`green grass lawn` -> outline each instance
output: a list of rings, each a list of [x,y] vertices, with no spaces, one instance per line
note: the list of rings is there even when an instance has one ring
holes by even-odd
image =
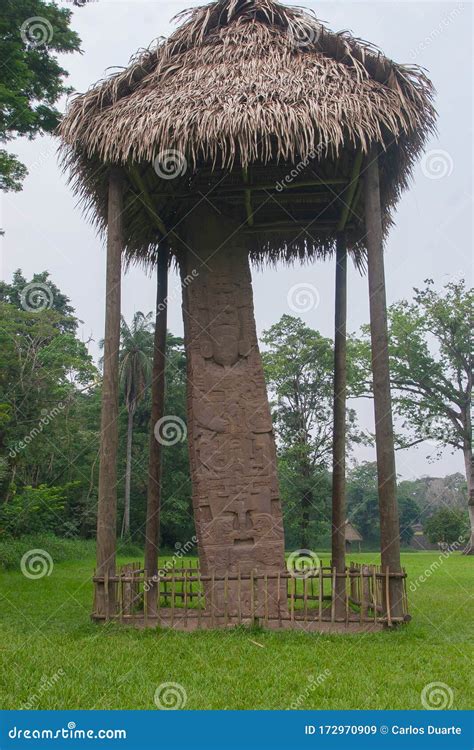
[[[454,552],[408,597],[413,620],[408,626],[375,634],[332,636],[291,632],[275,633],[237,629],[231,631],[186,633],[153,630],[139,631],[117,625],[99,626],[90,622],[93,558],[85,557],[81,561],[56,563],[51,576],[29,581],[18,570],[0,573],[0,708],[13,709],[25,706],[42,709],[154,709],[154,690],[163,682],[179,683],[187,693],[187,709],[286,709],[295,704],[304,709],[421,709],[420,691],[429,683],[442,682],[452,690],[454,710],[472,707],[472,583],[473,559]],[[403,558],[411,584],[439,558],[438,553],[406,553]],[[351,559],[378,562],[376,554],[351,555]]]

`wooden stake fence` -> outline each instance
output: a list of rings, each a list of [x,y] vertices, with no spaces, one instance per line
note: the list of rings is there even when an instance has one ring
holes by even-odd
[[[303,576],[286,571],[258,573],[258,571],[203,575],[198,565],[190,565],[182,561],[180,565],[158,567],[158,576],[150,577],[139,562],[130,563],[121,567],[115,575],[94,576],[95,587],[100,586],[106,597],[107,615],[96,612],[94,620],[116,619],[121,622],[146,626],[161,626],[179,629],[201,629],[229,627],[241,624],[262,624],[266,627],[277,629],[301,627],[311,629],[327,625],[365,628],[369,624],[375,627],[388,626],[409,620],[406,590],[406,571],[394,573],[387,568],[383,571],[379,566],[351,563],[344,573],[338,573],[335,567],[321,567],[306,571]],[[391,604],[391,582],[394,577],[403,579],[403,616],[394,615]],[[157,591],[156,611],[151,613],[147,604],[147,593],[154,585]],[[336,589],[344,592],[344,613],[338,612],[333,594]],[[325,592],[325,581],[330,587],[331,594]],[[242,598],[245,590],[250,599]],[[237,597],[230,595],[231,586]],[[282,585],[286,595],[286,600],[282,595]],[[110,589],[113,595],[109,598],[107,593]]]

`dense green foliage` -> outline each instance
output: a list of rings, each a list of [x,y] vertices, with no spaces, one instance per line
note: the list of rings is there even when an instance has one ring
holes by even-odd
[[[6,144],[17,136],[32,138],[38,134],[53,132],[58,123],[60,114],[55,105],[61,96],[69,90],[64,83],[68,73],[58,64],[57,54],[79,51],[80,39],[70,27],[71,11],[66,8],[60,8],[56,3],[43,0],[2,0],[0,20],[0,144]],[[12,154],[0,147],[0,190],[20,190],[27,168]]]
[[[0,289],[0,538],[36,532],[49,532],[68,537],[89,537],[95,534],[97,498],[101,379],[84,343],[77,338],[77,320],[68,299],[49,278],[47,273],[37,274],[28,282],[18,270],[11,284],[3,282]],[[118,498],[120,519],[124,506],[129,405],[134,400],[134,437],[131,455],[131,530],[135,538],[142,544],[145,524],[150,412],[151,408],[149,384],[136,376],[137,357],[134,348],[139,338],[151,358],[154,335],[150,326],[129,338],[125,321],[122,327],[120,437]],[[185,442],[164,448],[165,475],[163,493],[162,531],[164,543],[171,545],[188,540],[194,533],[191,505],[187,447]],[[166,411],[185,420],[185,363],[182,341],[169,335],[168,350]]]
[[[401,428],[397,439],[401,448],[423,443],[431,446],[429,453],[435,457],[445,448],[463,453],[470,504],[474,506],[474,490],[472,444],[472,390],[473,354],[472,323],[474,292],[466,287],[464,280],[448,282],[441,292],[435,291],[432,279],[427,279],[423,289],[414,289],[413,301],[403,300],[392,305],[388,312],[391,379],[395,414],[399,417]],[[359,393],[371,393],[370,356],[370,332],[368,327],[364,327],[357,347],[359,372]],[[474,535],[474,511],[471,522]]]
[[[468,523],[467,514],[446,508],[442,508],[430,517],[425,526],[425,532],[431,543],[439,543],[452,544],[456,542],[466,541],[468,530]]]
[[[4,507],[0,507],[1,533],[22,533],[35,530],[49,530],[67,534],[91,532],[93,525],[93,499],[90,471],[96,451],[92,444],[97,439],[98,395],[96,384],[98,373],[84,343],[76,337],[77,322],[66,299],[48,280],[47,274],[40,274],[28,285],[18,272],[12,285],[2,284],[0,291],[0,342],[1,360],[0,383],[0,497]],[[13,509],[22,507],[23,511],[16,519]]]
[[[330,477],[328,473],[332,461],[334,348],[332,341],[304,324],[301,319],[284,314],[280,321],[264,332],[262,339],[265,349],[262,356],[266,378],[272,402],[272,409],[278,444],[280,477],[286,524],[290,529],[290,538],[302,548],[308,548],[315,538],[330,527]],[[347,409],[347,442],[349,451],[354,443],[364,441],[364,436],[357,428],[355,411]],[[295,532],[299,525],[299,535]]]

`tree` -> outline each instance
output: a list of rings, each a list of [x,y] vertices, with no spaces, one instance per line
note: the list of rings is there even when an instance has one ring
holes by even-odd
[[[97,372],[83,342],[75,337],[77,322],[69,305],[61,312],[52,308],[25,309],[12,298],[12,302],[0,301],[0,506],[4,517],[5,505],[22,506],[26,517],[29,504],[31,512],[49,496],[52,505],[59,492],[64,498],[64,513],[61,519],[56,512],[56,528],[86,534],[91,530],[89,520],[93,512],[94,479],[92,475],[96,450]],[[14,285],[3,284],[2,291],[8,295]],[[42,485],[51,489],[51,493],[35,490]],[[68,299],[52,284],[63,301]],[[50,512],[44,506],[37,511]]]
[[[377,467],[376,462],[364,462],[353,467],[348,474],[347,491],[348,503],[348,516],[363,536],[364,540],[378,544],[380,539]],[[418,504],[410,491],[412,483],[406,481],[399,484],[398,499],[400,534],[401,541],[407,546],[413,537],[413,524],[420,518],[420,509]]]
[[[49,272],[45,271],[33,275],[32,279],[28,282],[19,268],[14,272],[11,284],[0,280],[0,302],[5,302],[12,305],[18,309],[36,313],[49,309],[55,310],[59,315],[58,324],[62,332],[69,332],[73,334],[78,330],[78,321],[74,314],[74,309],[70,304],[70,299],[64,294],[59,289],[50,278]]]
[[[119,355],[120,381],[123,390],[126,409],[128,414],[126,460],[124,511],[122,530],[122,536],[128,536],[130,529],[130,505],[131,483],[133,427],[134,416],[138,405],[143,397],[151,376],[153,355],[153,336],[151,332],[153,314],[151,312],[146,315],[139,311],[135,313],[130,327],[122,315],[121,322],[121,346]]]
[[[467,529],[467,526],[465,514],[444,507],[429,518],[424,528],[426,534],[430,542],[434,544],[438,543],[451,544],[457,542],[461,544],[464,540],[464,535]]]
[[[333,372],[334,358],[332,341],[304,324],[302,320],[285,314],[279,322],[263,333],[262,340],[267,349],[262,354],[265,373],[270,392],[274,400],[273,413],[281,455],[285,458],[284,464],[289,472],[300,499],[300,531],[301,547],[309,547],[309,529],[312,510],[318,512],[314,489],[316,472],[327,472],[332,453],[333,409]],[[347,410],[348,445],[362,441],[364,436],[357,430],[355,412]]]
[[[399,438],[399,448],[405,448],[429,440],[441,447],[446,447],[463,452],[468,487],[471,539],[467,551],[474,554],[474,493],[471,404],[472,394],[472,314],[474,297],[472,289],[467,289],[464,281],[449,282],[440,294],[435,290],[431,279],[426,279],[424,290],[415,288],[413,302],[404,300],[391,306],[388,311],[389,319],[391,383],[394,394],[394,410],[401,419],[404,436]],[[369,366],[370,360],[368,330],[365,326],[359,352],[360,362],[364,371],[359,380],[366,392],[370,385]]]
[[[65,85],[67,73],[58,63],[56,53],[70,53],[80,50],[80,38],[70,27],[71,10],[59,7],[56,3],[43,0],[2,0],[2,10],[0,21],[0,143],[5,144],[18,136],[25,136],[31,139],[40,134],[53,132],[59,121],[60,113],[54,106],[61,96],[70,91]],[[6,191],[19,191],[27,171],[26,167],[15,156],[0,148],[0,189]]]
[[[378,543],[380,538],[379,512],[377,466],[376,462],[365,462],[354,467],[348,472],[347,483],[347,504],[348,516],[360,532],[364,540],[374,543]]]
[[[413,524],[419,519],[420,513],[420,509],[415,500],[409,495],[404,495],[399,490],[398,497],[399,518],[400,528],[400,535],[401,541],[405,544],[410,544],[414,534]]]
[[[188,445],[184,434],[183,439],[170,446],[163,445],[162,495],[160,517],[161,547],[172,547],[177,542],[186,543],[195,535],[195,526],[192,505],[192,489],[189,465]],[[186,395],[187,373],[183,339],[168,333],[166,352],[166,374],[165,415],[173,415],[186,423]]]

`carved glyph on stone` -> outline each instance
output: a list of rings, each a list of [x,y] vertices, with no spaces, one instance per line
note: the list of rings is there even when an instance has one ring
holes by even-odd
[[[247,251],[231,228],[209,210],[203,221],[202,213],[185,221],[185,244],[180,261],[182,278],[196,270],[194,281],[183,288],[183,311],[188,373],[188,429],[194,512],[203,575],[276,574],[285,570],[283,525],[277,478],[275,443],[254,319],[251,278]],[[251,615],[252,603],[256,615],[263,615],[265,609],[271,617],[278,615],[278,599],[282,612],[286,605],[285,584],[281,583],[279,592],[276,578],[268,581],[268,594],[264,603],[263,581],[257,578],[252,592],[250,581],[242,581],[239,587],[237,581],[229,581],[225,598],[223,583],[216,583],[213,590],[206,588],[206,602],[218,614],[224,611],[226,597],[228,614],[236,614],[240,604],[243,617]]]

